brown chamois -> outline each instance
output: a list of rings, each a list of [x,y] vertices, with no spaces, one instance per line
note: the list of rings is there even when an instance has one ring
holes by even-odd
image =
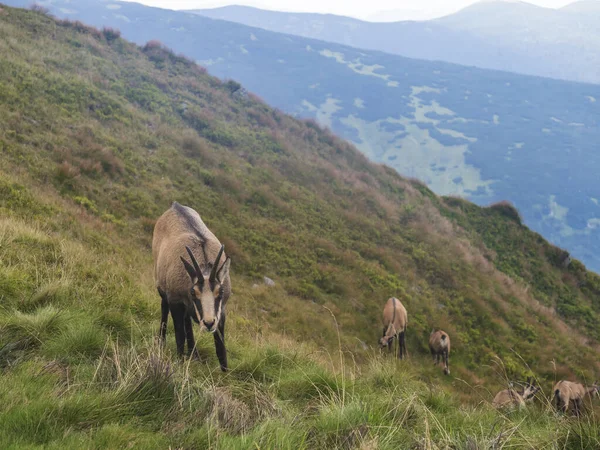
[[[190,355],[196,355],[192,324],[192,320],[200,325],[200,329],[213,333],[216,351],[222,371],[227,371],[227,357],[225,345],[225,307],[231,292],[231,286],[229,273],[230,259],[224,253],[224,247],[211,231],[205,225],[196,211],[174,201],[170,208],[158,219],[154,228],[152,248],[156,286],[162,301],[162,313],[160,325],[160,341],[165,342],[168,314],[170,310],[173,321],[178,355],[183,355],[185,340]]]
[[[504,408],[508,407],[510,408],[517,407],[521,408],[525,406],[526,402],[531,400],[539,390],[541,388],[532,383],[531,377],[529,377],[522,390],[517,391],[511,387],[508,389],[498,392],[494,398],[492,404],[496,408]]]
[[[447,375],[450,373],[449,367],[450,339],[447,333],[441,330],[436,331],[432,330],[429,340],[429,346],[432,357],[433,357],[434,365],[439,363],[441,357],[444,364],[444,374]]]
[[[587,387],[579,383],[563,380],[557,382],[553,389],[556,408],[564,413],[568,411],[570,402],[572,402],[574,411],[577,416],[581,415],[581,410],[584,398],[587,394],[592,398],[594,394],[599,395],[600,387],[597,382],[592,385],[593,386]]]
[[[389,298],[385,305],[383,312],[383,336],[380,340],[380,347],[383,348],[387,346],[389,351],[391,351],[393,339],[397,337],[399,345],[398,354],[398,358],[401,359],[407,354],[405,340],[405,334],[407,323],[407,312],[405,308],[399,300],[395,298]]]

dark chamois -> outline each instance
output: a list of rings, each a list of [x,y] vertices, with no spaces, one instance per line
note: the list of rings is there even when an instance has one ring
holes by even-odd
[[[160,339],[164,343],[169,310],[173,320],[178,354],[183,355],[186,339],[189,354],[195,353],[195,342],[192,327],[192,320],[200,325],[200,329],[213,333],[217,355],[223,372],[227,370],[227,358],[225,344],[225,307],[231,292],[231,288],[229,272],[230,260],[224,253],[224,247],[211,231],[205,225],[196,211],[190,208],[175,202],[158,220],[154,228],[152,248],[154,263],[156,287],[162,300],[162,314],[160,326]]]
[[[398,354],[398,358],[402,359],[406,354],[405,334],[407,323],[407,312],[405,308],[399,300],[395,298],[389,298],[385,305],[383,312],[383,336],[380,340],[380,347],[383,348],[387,346],[390,352],[393,340],[397,336],[399,345]]]
[[[557,409],[565,413],[568,411],[570,402],[572,402],[574,411],[578,417],[581,413],[584,397],[588,394],[591,398],[594,394],[599,395],[600,387],[597,382],[592,385],[593,386],[587,387],[579,383],[563,380],[562,381],[557,382],[553,389],[554,395],[554,401]]]
[[[444,363],[444,374],[448,375],[450,373],[449,366],[450,339],[447,333],[441,330],[435,331],[432,330],[429,340],[429,348],[435,364],[439,363],[441,357]]]
[[[529,400],[533,399],[534,395],[539,391],[540,387],[536,386],[532,381],[532,377],[529,377],[522,390],[517,391],[511,387],[511,388],[498,392],[494,398],[492,403],[494,407],[499,408],[515,408],[513,407],[523,408]]]

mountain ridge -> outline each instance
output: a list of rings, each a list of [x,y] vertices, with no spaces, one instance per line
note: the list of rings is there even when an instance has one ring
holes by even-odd
[[[524,2],[491,2],[475,3],[449,15],[425,21],[371,22],[337,16],[312,14],[306,24],[302,23],[307,16],[250,9],[242,6],[208,10],[194,10],[195,14],[232,21],[273,31],[322,40],[370,50],[378,50],[403,56],[436,61],[444,61],[468,66],[576,81],[599,83],[600,74],[590,69],[594,64],[596,53],[592,50],[600,45],[600,37],[592,19],[585,14],[595,10],[592,2],[589,7],[577,7],[577,2],[557,10],[538,6]],[[581,42],[589,42],[584,47]]]

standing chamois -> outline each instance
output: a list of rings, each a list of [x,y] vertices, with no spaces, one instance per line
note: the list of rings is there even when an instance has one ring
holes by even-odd
[[[380,347],[383,348],[387,346],[389,351],[391,351],[393,339],[397,337],[399,345],[398,354],[398,358],[401,359],[407,354],[405,340],[405,334],[407,323],[407,312],[405,308],[399,300],[395,298],[389,298],[385,305],[383,312],[383,336],[380,340]]]
[[[449,366],[450,339],[447,333],[441,330],[435,331],[432,330],[429,340],[429,346],[431,354],[433,358],[434,364],[438,364],[440,362],[440,358],[442,358],[444,365],[444,374],[447,375],[450,373]]]
[[[533,399],[534,395],[539,391],[540,387],[531,382],[533,378],[529,377],[522,390],[518,391],[514,390],[512,387],[508,389],[498,392],[494,398],[492,404],[496,408],[510,408],[517,407],[521,408],[525,406],[526,402]]]
[[[594,394],[599,395],[600,387],[597,382],[590,387],[586,387],[579,383],[563,380],[562,380],[555,384],[553,391],[554,393],[554,401],[557,409],[565,413],[568,411],[569,403],[573,401],[573,408],[576,415],[580,416],[584,398],[588,394],[591,398]]]
[[[231,288],[229,272],[230,260],[224,253],[224,247],[211,231],[205,225],[196,211],[191,208],[175,203],[157,220],[154,230],[152,247],[156,286],[162,301],[162,313],[160,325],[160,341],[165,342],[168,314],[170,310],[173,321],[178,355],[183,355],[186,339],[189,355],[195,354],[195,343],[192,326],[192,320],[200,325],[200,329],[213,333],[217,356],[222,370],[227,371],[227,358],[225,344],[225,307],[231,292]]]

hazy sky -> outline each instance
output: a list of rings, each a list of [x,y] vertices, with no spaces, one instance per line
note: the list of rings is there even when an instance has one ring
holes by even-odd
[[[233,4],[253,6],[265,9],[285,11],[310,12],[329,13],[379,21],[410,19],[423,19],[441,16],[455,11],[476,2],[471,0],[330,0],[178,0],[132,0],[143,4],[171,9],[209,8]],[[574,0],[529,0],[529,3],[547,7],[560,7],[572,2]]]

